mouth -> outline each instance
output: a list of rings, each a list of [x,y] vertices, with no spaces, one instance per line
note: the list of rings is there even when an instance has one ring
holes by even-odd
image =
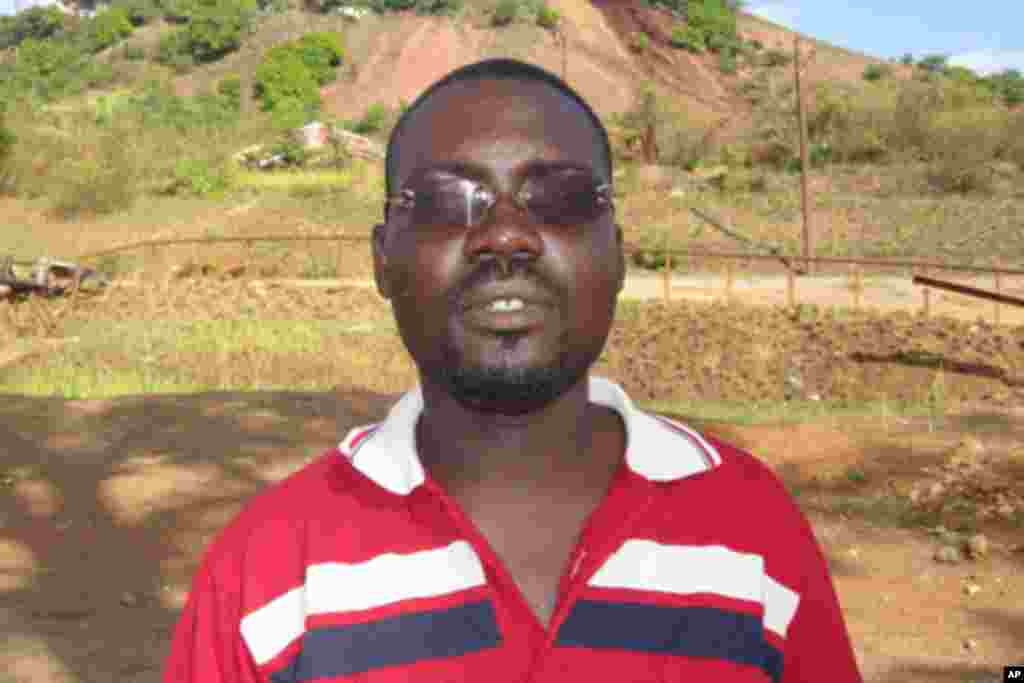
[[[463,315],[468,326],[485,332],[500,333],[528,332],[543,326],[551,309],[547,304],[525,300],[517,297],[506,297],[492,300],[466,309]]]

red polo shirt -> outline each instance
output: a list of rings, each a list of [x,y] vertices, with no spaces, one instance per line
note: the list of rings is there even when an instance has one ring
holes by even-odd
[[[626,425],[627,449],[607,497],[588,519],[560,583],[557,608],[547,629],[533,616],[522,593],[477,528],[422,467],[414,449],[414,427],[423,405],[419,387],[402,397],[382,423],[353,430],[338,448],[254,498],[208,548],[175,635],[165,675],[166,683],[344,682],[377,683],[563,683],[570,681],[765,683],[855,683],[861,680],[827,567],[810,527],[776,476],[753,456],[679,424],[638,410],[617,385],[595,376],[590,379],[590,401],[616,409]]]

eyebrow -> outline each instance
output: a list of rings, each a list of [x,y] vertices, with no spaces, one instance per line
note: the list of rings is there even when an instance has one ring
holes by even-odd
[[[443,161],[425,165],[413,170],[406,179],[406,183],[410,180],[440,173],[446,173],[456,176],[472,179],[493,180],[490,170],[483,166],[471,162],[457,161]],[[596,169],[583,163],[566,160],[531,160],[523,164],[516,170],[515,175],[520,176],[527,176],[538,172],[564,170],[576,170],[592,175],[600,180],[601,174]]]

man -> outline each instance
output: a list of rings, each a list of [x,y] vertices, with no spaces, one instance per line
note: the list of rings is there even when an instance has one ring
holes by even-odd
[[[175,637],[165,679],[169,683],[231,683],[304,681],[553,683],[567,681],[852,683],[860,679],[827,567],[808,524],[771,471],[745,452],[638,409],[615,383],[587,375],[606,342],[625,275],[621,230],[614,221],[611,161],[605,129],[587,105],[555,76],[521,62],[492,59],[457,70],[428,89],[400,120],[388,143],[386,221],[372,233],[378,291],[391,303],[403,341],[418,366],[421,383],[401,399],[381,423],[353,430],[336,450],[257,497],[208,549]]]

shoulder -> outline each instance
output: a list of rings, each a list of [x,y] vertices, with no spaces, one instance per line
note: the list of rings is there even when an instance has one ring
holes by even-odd
[[[236,563],[257,548],[275,548],[279,551],[295,543],[302,530],[324,510],[338,488],[340,471],[347,462],[337,449],[330,449],[308,464],[281,480],[271,484],[247,500],[236,515],[217,534],[206,549],[204,561],[211,568]]]

